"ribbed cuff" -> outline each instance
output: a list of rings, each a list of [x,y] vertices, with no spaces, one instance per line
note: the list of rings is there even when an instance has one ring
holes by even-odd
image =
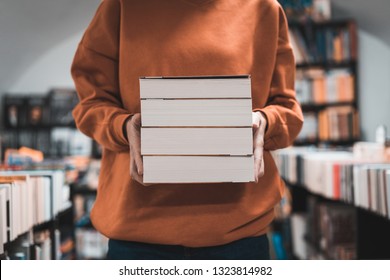
[[[113,119],[112,124],[112,128],[115,135],[118,141],[119,142],[124,145],[128,146],[128,140],[125,130],[126,132],[126,126],[125,128],[126,121],[134,114],[119,114]]]

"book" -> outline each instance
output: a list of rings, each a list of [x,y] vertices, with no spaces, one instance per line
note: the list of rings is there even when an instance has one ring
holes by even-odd
[[[294,213],[291,217],[291,235],[293,247],[292,250],[295,256],[299,258],[300,259],[307,259],[307,244],[304,237],[306,234],[306,216],[307,215],[303,214]]]
[[[230,182],[254,182],[252,114],[251,85],[250,75],[234,76],[205,76],[183,77],[140,77],[141,117],[141,153],[144,158],[144,183],[207,183]]]
[[[253,156],[143,156],[144,172],[144,183],[194,183],[245,182],[254,182],[254,161]]]
[[[50,110],[50,121],[51,125],[74,125],[74,120],[72,115],[72,111],[79,101],[77,93],[74,89],[62,88],[55,88],[51,89],[48,95],[48,99]]]
[[[143,127],[155,127],[190,126],[194,127],[211,126],[219,126],[252,127],[252,122],[251,115],[252,107],[251,98],[245,99],[198,99],[194,100],[182,99],[153,99],[141,100],[142,124]]]
[[[177,128],[147,128],[141,127],[141,137],[142,141],[141,150],[141,155],[251,155],[253,152],[253,147],[252,128]]]
[[[239,76],[201,76],[169,77],[144,77],[140,78],[140,95],[141,99],[173,99],[178,98],[183,99],[204,98],[208,99],[213,98],[220,98],[224,99],[229,98],[251,98],[251,83],[250,76],[246,75]]]
[[[48,103],[48,99],[46,95],[42,96],[43,95],[36,95],[32,96],[26,97],[27,115],[27,125],[32,126],[46,125],[49,123],[50,119],[50,115]]]
[[[26,98],[24,96],[16,95],[17,96],[10,95],[6,95],[4,98],[4,115],[5,125],[7,128],[11,128],[22,127],[26,126],[27,122]]]
[[[7,183],[0,183],[0,210],[1,208],[0,215],[0,250],[2,254],[4,251],[4,249],[3,245],[9,241],[10,241],[10,218],[11,213],[10,206],[10,192],[11,184]]]

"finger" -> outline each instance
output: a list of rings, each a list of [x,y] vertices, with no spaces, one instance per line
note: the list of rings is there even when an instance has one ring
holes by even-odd
[[[260,171],[258,177],[261,178],[264,174],[264,159],[262,156]]]
[[[139,175],[143,175],[143,162],[141,154],[141,145],[139,128],[138,128],[134,126],[131,129],[132,137],[131,135],[130,148],[132,150],[132,154],[134,158],[135,164],[137,168],[136,169]]]
[[[138,183],[143,185],[143,183],[142,176],[141,176],[134,170],[132,178],[134,181],[138,182]]]
[[[130,174],[132,177],[135,169],[135,164],[134,159],[130,148],[130,168],[129,172],[130,170]]]
[[[133,157],[137,172],[139,175],[143,175],[144,173],[143,162],[141,154],[141,147],[139,139],[134,139],[134,141],[131,141],[130,148],[131,152],[132,150],[131,154]]]
[[[134,168],[133,171],[133,177],[132,175],[133,180],[144,186],[149,186],[154,185],[149,183],[144,183],[143,176],[138,174]]]
[[[253,132],[255,133],[256,131],[259,127],[260,123],[260,119],[259,115],[255,112],[253,112],[252,115],[252,124]]]
[[[254,144],[253,142],[254,148],[254,153],[255,167],[255,171],[256,183],[260,176],[259,176],[261,173],[261,169],[263,157],[263,143],[264,143],[262,131],[260,130],[261,129],[257,130],[254,136]]]

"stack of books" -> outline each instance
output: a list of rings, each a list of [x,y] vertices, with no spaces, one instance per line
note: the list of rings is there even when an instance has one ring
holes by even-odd
[[[146,77],[140,79],[141,111],[142,126],[141,131],[141,153],[143,157],[145,183],[209,183],[232,182],[254,182],[254,171],[252,121],[251,81],[249,76],[202,76],[200,77]]]

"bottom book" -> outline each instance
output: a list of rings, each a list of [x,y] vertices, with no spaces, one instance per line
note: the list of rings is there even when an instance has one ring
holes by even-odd
[[[253,156],[143,156],[144,172],[144,182],[149,183],[225,183],[223,182],[233,183],[254,182],[254,160]]]

